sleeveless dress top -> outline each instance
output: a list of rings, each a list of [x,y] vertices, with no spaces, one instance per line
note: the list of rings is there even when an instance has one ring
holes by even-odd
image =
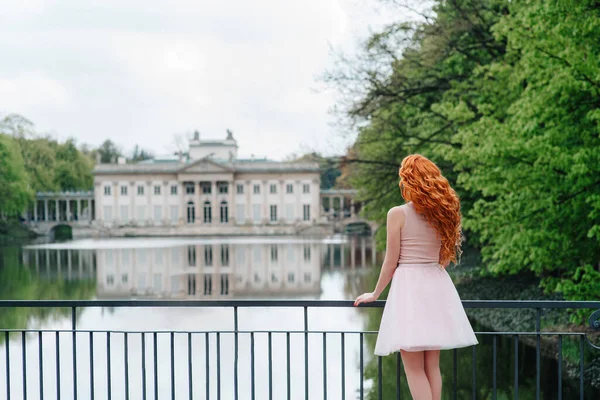
[[[375,354],[383,356],[400,350],[411,351],[436,350],[450,349],[470,346],[478,343],[459,296],[449,275],[439,263],[439,254],[441,243],[436,230],[417,212],[411,202],[401,206],[405,216],[405,223],[401,231],[399,262],[393,276],[382,318],[375,348]]]

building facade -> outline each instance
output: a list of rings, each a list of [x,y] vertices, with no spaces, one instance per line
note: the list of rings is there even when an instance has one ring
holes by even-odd
[[[155,159],[134,164],[127,164],[121,160],[116,163],[95,165],[94,176],[95,224],[108,230],[134,234],[290,234],[317,224],[320,217],[320,176],[318,163],[275,162],[264,159],[238,159],[237,154],[238,145],[229,131],[226,140],[201,140],[197,132],[190,143],[189,152],[184,156],[165,159]]]

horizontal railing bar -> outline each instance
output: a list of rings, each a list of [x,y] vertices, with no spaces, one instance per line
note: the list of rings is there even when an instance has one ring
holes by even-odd
[[[377,334],[379,331],[354,331],[332,330],[310,330],[306,331],[302,330],[222,330],[190,331],[182,330],[151,330],[141,331],[119,330],[91,330],[79,329],[75,332],[82,333],[100,333],[123,334],[149,334],[153,333],[162,334],[168,334],[172,333],[179,334],[196,334],[200,335],[205,334],[243,334],[262,333],[266,334],[270,333],[277,334],[302,334],[306,333],[313,334],[321,334],[325,333],[332,334]],[[543,331],[539,332],[521,331],[475,331],[474,333],[478,335],[509,335],[532,336],[540,335],[543,336],[555,336],[559,335],[566,336],[586,336],[585,332],[563,332]],[[72,333],[72,330],[31,329],[4,329],[0,328],[0,332],[19,333]]]
[[[0,300],[0,308],[11,307],[41,308],[50,307],[136,307],[221,307],[225,308],[232,307],[275,307],[279,308],[292,307],[312,307],[317,308],[340,307],[352,307],[355,303],[351,300],[229,300]],[[462,300],[464,308],[487,308],[564,309],[600,308],[600,301],[559,301],[527,300]],[[385,300],[378,301],[361,305],[360,307],[372,307],[379,308],[385,305]]]

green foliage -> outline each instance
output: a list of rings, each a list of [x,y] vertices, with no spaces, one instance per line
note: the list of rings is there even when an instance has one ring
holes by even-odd
[[[392,24],[366,41],[363,55],[342,66],[329,80],[353,96],[346,115],[360,131],[348,158],[364,161],[353,164],[351,182],[359,190],[366,215],[383,223],[388,209],[402,201],[398,189],[397,168],[402,158],[411,153],[421,153],[437,163],[460,194],[468,245],[481,248],[485,274],[527,276],[537,280],[546,292],[559,293],[567,299],[600,299],[600,11],[593,1],[513,2],[506,0],[454,0],[435,2],[432,13],[420,21]]]
[[[0,210],[7,215],[17,215],[23,210],[23,206],[31,201],[33,197],[33,193],[30,187],[28,177],[25,172],[23,160],[18,150],[18,146],[11,137],[0,133]]]
[[[336,180],[341,174],[338,161],[336,157],[325,157],[318,153],[314,152],[299,156],[291,156],[291,161],[302,162],[315,162],[319,164],[321,175],[321,181],[320,188],[324,190],[333,188],[336,184]]]

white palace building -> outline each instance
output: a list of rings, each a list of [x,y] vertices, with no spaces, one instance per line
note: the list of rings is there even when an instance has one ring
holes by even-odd
[[[201,140],[197,131],[190,142],[188,156],[171,159],[155,159],[135,164],[126,164],[122,161],[115,164],[98,164],[94,171],[95,218],[98,224],[114,229],[143,232],[194,234],[202,232],[220,234],[235,233],[282,233],[300,225],[309,226],[316,223],[319,215],[320,176],[318,163],[293,163],[251,159],[241,159],[237,158],[238,146],[230,131],[225,140]]]
[[[126,163],[123,157],[112,163],[97,163],[94,170],[94,189],[89,192],[38,193],[33,207],[25,213],[26,222],[38,233],[47,235],[55,226],[67,224],[74,228],[74,236],[183,236],[206,235],[283,235],[331,233],[335,222],[346,224],[355,221],[359,205],[353,202],[354,190],[320,190],[320,170],[317,162],[283,162],[252,158],[246,159],[238,158],[238,144],[229,130],[224,140],[201,140],[198,131],[190,142],[188,154],[165,158],[157,158],[137,163]]]

